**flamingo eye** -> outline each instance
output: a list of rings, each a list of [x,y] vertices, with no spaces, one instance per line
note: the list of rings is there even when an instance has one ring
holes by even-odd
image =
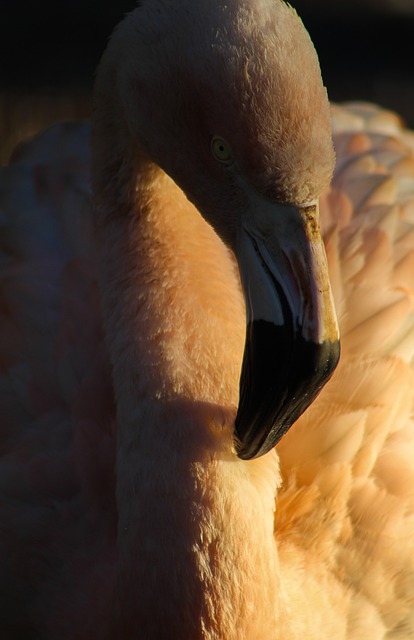
[[[225,163],[229,163],[233,158],[230,146],[223,138],[215,136],[211,142],[211,148],[213,155],[218,162]]]

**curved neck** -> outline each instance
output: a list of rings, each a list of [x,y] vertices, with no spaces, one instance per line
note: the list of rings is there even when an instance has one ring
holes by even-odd
[[[93,172],[104,321],[112,364],[117,405],[118,452],[117,457],[118,542],[119,546],[118,595],[119,625],[113,635],[124,638],[138,628],[142,637],[186,640],[251,637],[272,637],[258,623],[261,616],[267,629],[274,628],[276,556],[273,534],[274,494],[279,476],[275,454],[248,464],[237,459],[232,450],[233,424],[238,398],[238,383],[245,334],[244,307],[234,260],[228,250],[179,189],[160,169],[143,156],[114,125],[114,120],[99,115],[95,118]],[[266,588],[255,579],[258,571],[270,580]]]

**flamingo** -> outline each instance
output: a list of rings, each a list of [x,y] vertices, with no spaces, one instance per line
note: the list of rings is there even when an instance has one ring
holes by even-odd
[[[414,466],[413,393],[414,139],[395,115],[369,105],[329,106],[312,43],[295,11],[282,0],[144,0],[115,30],[97,72],[92,132],[86,123],[59,124],[19,147],[0,175],[1,237],[1,436],[0,625],[3,638],[193,640],[382,640],[414,638]],[[341,357],[339,364],[338,330],[334,304],[341,329]],[[331,114],[336,158],[335,174],[331,132]]]

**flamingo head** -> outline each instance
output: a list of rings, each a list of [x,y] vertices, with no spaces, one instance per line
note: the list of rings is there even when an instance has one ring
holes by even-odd
[[[117,31],[106,55],[124,58],[115,79],[127,126],[138,148],[169,174],[237,256],[246,303],[247,326],[246,343],[240,383],[240,400],[235,425],[235,441],[238,455],[246,460],[268,452],[313,400],[333,372],[339,358],[339,338],[318,217],[318,197],[330,181],[334,165],[329,106],[316,55],[310,39],[295,11],[282,0],[146,0]]]

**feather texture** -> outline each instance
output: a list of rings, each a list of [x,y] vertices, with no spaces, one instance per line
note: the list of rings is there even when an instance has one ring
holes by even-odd
[[[370,105],[332,106],[337,165],[332,183],[321,199],[321,221],[342,337],[342,360],[332,380],[272,453],[256,461],[239,460],[231,444],[244,335],[244,306],[234,257],[170,178],[160,172],[121,186],[120,216],[97,220],[93,217],[89,170],[89,126],[78,122],[56,126],[15,150],[11,164],[0,172],[0,625],[1,637],[52,640],[122,639],[221,640],[407,640],[414,637],[414,426],[412,422],[414,377],[414,135],[404,129],[397,116]],[[109,155],[104,193],[117,187],[132,159],[118,155],[125,140],[119,135]],[[320,176],[313,165],[319,149],[302,128],[311,149],[303,187],[309,196],[310,183],[327,183],[331,152]],[[141,197],[139,218],[124,208],[132,193]],[[289,127],[277,130],[284,156],[289,157]],[[284,193],[297,193],[293,167],[288,168]],[[282,2],[283,20],[298,20]],[[114,232],[102,243],[102,227]],[[106,292],[102,284],[105,275],[112,286]],[[300,157],[300,135],[293,148]],[[265,4],[270,17],[274,2]]]
[[[346,107],[333,106],[334,139],[337,156],[337,166],[331,187],[321,199],[321,219],[324,228],[330,273],[342,336],[342,357],[337,371],[325,390],[278,446],[284,483],[277,499],[275,535],[284,552],[318,559],[341,586],[344,614],[343,636],[337,629],[331,637],[368,639],[414,637],[413,597],[414,589],[412,552],[414,536],[414,497],[413,354],[414,340],[413,303],[414,283],[412,231],[414,198],[413,133],[404,130],[395,115],[369,105],[353,104]]]

